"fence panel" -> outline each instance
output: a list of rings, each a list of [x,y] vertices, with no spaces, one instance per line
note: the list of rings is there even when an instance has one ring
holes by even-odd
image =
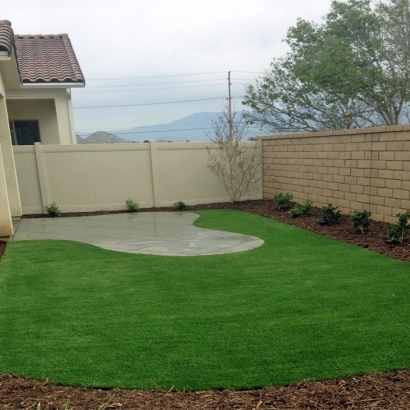
[[[58,145],[42,145],[38,143],[33,146],[24,147],[14,146],[14,152],[24,214],[41,213],[46,205],[54,201],[65,212],[81,212],[103,210],[116,210],[125,209],[125,200],[129,197],[139,203],[141,207],[168,206],[179,200],[192,204],[229,201],[227,194],[216,176],[207,169],[207,143],[157,143],[153,141],[148,144],[106,144],[62,146]],[[262,183],[257,191],[242,199],[258,199],[262,197]]]

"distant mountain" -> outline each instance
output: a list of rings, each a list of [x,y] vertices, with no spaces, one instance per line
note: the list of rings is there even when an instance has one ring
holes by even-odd
[[[190,141],[207,141],[208,139],[206,132],[211,130],[212,121],[217,121],[221,113],[217,112],[201,112],[189,116],[166,124],[160,124],[148,126],[142,126],[136,127],[126,130],[109,130],[110,133],[120,137],[128,141],[142,142],[148,140],[162,140],[179,142]],[[258,129],[252,128],[245,138],[250,137],[254,137],[262,134]],[[84,137],[88,134],[83,132],[78,132],[78,134]],[[243,112],[243,110],[237,113],[238,118]]]
[[[117,136],[111,133],[103,131],[97,131],[90,135],[86,138],[82,138],[81,136],[77,135],[77,143],[80,144],[100,144],[104,143],[108,144],[113,143],[130,143],[130,141]]]

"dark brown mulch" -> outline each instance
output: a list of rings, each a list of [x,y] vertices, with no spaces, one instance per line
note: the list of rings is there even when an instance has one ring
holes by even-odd
[[[400,371],[370,374],[358,377],[350,377],[334,381],[312,382],[304,382],[284,387],[280,386],[248,391],[232,391],[234,390],[190,392],[124,390],[120,389],[106,390],[79,388],[60,386],[44,381],[35,381],[9,374],[0,376],[0,408],[6,410],[12,409],[39,410],[64,409],[242,409],[401,409],[410,409],[410,369]],[[407,238],[401,245],[389,245],[385,243],[386,235],[386,225],[375,221],[364,234],[354,229],[345,215],[338,224],[331,226],[319,226],[317,214],[311,216],[291,219],[286,211],[277,211],[270,200],[258,200],[235,203],[222,203],[191,206],[190,210],[209,209],[235,209],[252,213],[287,223],[326,236],[369,249],[403,261],[410,261],[410,242]],[[102,211],[101,212],[64,214],[61,216],[79,216],[118,213]],[[166,211],[173,208],[160,208],[142,209],[141,212]],[[7,244],[0,241],[0,258]],[[41,217],[48,217],[45,215],[31,215],[24,218]]]
[[[376,373],[358,377],[350,377],[333,381],[315,382],[303,382],[285,387],[279,386],[246,391],[225,390],[221,391],[179,392],[153,390],[149,391],[116,389],[110,390],[89,389],[55,385],[46,381],[35,381],[9,374],[0,376],[0,406],[1,410],[22,409],[28,410],[81,409],[220,409],[349,409],[410,409],[410,370],[385,373]]]

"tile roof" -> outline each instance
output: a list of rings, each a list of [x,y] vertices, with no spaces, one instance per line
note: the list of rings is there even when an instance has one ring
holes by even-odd
[[[0,51],[4,51],[8,52],[9,56],[11,54],[14,38],[14,33],[12,28],[11,27],[11,22],[7,20],[0,20]]]
[[[42,83],[85,83],[84,77],[67,34],[49,35],[43,35],[15,35],[14,41],[15,49],[21,80],[23,84]]]

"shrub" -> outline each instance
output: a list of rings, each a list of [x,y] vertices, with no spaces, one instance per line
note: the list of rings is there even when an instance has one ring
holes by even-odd
[[[61,215],[61,211],[58,206],[55,202],[52,202],[51,204],[45,207],[45,209],[51,217],[60,217]]]
[[[295,218],[300,216],[309,215],[312,213],[313,209],[312,202],[307,200],[303,205],[296,204],[294,208],[292,208],[290,212],[290,216],[291,218]]]
[[[173,204],[173,209],[177,211],[184,211],[188,210],[188,206],[181,200]]]
[[[320,217],[318,222],[322,225],[329,225],[338,222],[341,217],[341,210],[338,210],[338,207],[333,207],[332,204],[328,204],[327,206],[323,206],[319,212]]]
[[[127,212],[139,212],[139,203],[135,202],[130,198],[128,198],[125,202],[127,208]]]
[[[273,200],[278,210],[287,209],[288,209],[290,205],[290,201],[293,199],[293,195],[288,193],[284,194],[282,193],[278,193],[280,194],[275,195]]]
[[[360,211],[354,210],[356,211],[350,212],[349,217],[350,219],[353,223],[354,228],[358,228],[361,230],[362,234],[364,233],[364,229],[368,229],[371,224],[371,220],[369,219],[371,215],[371,212],[367,210]]]
[[[402,242],[405,236],[406,232],[410,227],[409,221],[410,217],[410,211],[405,212],[407,213],[401,214],[397,214],[398,220],[397,224],[390,227],[387,231],[387,237],[386,242],[390,244],[397,244]]]

